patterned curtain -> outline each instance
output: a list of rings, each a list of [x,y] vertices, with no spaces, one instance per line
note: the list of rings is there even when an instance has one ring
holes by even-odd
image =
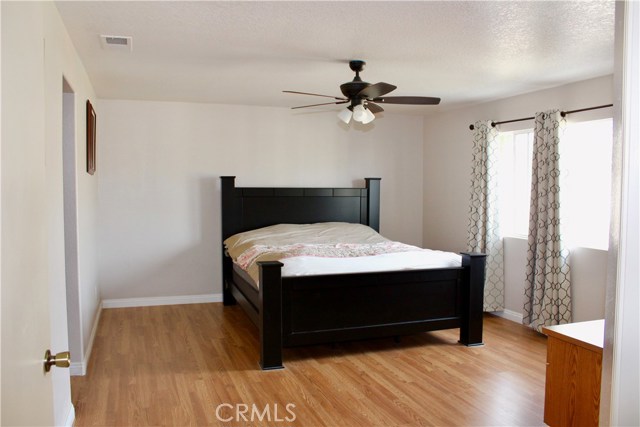
[[[560,212],[560,162],[559,147],[560,133],[564,123],[557,109],[548,112],[535,114],[535,124],[530,212],[523,323],[538,331],[544,326],[570,323],[572,319],[571,307],[570,270],[568,262],[568,254],[562,246]]]
[[[504,309],[504,285],[503,244],[500,234],[498,211],[499,207],[498,198],[499,151],[497,146],[497,130],[491,126],[490,122],[479,121],[474,124],[472,175],[468,233],[468,250],[472,252],[479,252],[487,254],[486,265],[486,274],[484,294],[484,311],[496,311]]]

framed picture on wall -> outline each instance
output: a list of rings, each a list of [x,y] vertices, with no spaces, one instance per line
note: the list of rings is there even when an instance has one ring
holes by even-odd
[[[87,157],[87,172],[91,175],[95,174],[96,166],[96,114],[89,100],[87,100],[86,105],[86,109],[87,121],[86,125],[87,137],[87,145],[86,149]]]

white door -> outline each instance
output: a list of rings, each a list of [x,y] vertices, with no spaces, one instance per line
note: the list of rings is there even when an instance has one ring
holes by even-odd
[[[0,175],[1,191],[0,207],[1,215],[0,266],[1,286],[1,425],[55,425],[52,373],[45,374],[43,370],[43,355],[51,341],[51,320],[50,315],[48,225],[50,208],[47,201],[45,117],[46,104],[45,87],[43,7],[38,3],[1,2],[2,81]],[[56,352],[65,349],[50,349]]]

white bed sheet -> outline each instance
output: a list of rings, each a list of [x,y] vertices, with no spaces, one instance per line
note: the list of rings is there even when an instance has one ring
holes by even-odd
[[[333,223],[299,225],[281,224],[235,235],[224,241],[227,252],[238,265],[258,284],[259,276],[258,261],[272,261],[277,260],[283,263],[282,273],[283,277],[392,271],[418,269],[448,268],[461,266],[461,256],[454,253],[425,249],[393,242],[383,237],[370,228],[359,224]],[[346,258],[340,258],[330,255],[338,248],[342,249],[342,245],[358,247],[362,245],[366,248],[385,246],[393,247],[396,252],[364,256],[350,256]],[[319,255],[313,250],[314,256],[292,256],[284,254],[285,247],[298,244],[313,246],[329,246],[329,255]],[[257,256],[249,257],[251,262],[238,263],[238,259],[246,258],[248,252],[256,251],[256,247],[261,247]],[[274,253],[265,252],[263,248],[268,245],[275,248]]]
[[[284,265],[282,272],[282,276],[298,276],[311,275],[390,271],[416,269],[448,268],[461,266],[461,256],[453,253],[424,249],[419,251],[402,252],[361,257],[339,258],[325,258],[304,256],[288,258],[281,261]]]

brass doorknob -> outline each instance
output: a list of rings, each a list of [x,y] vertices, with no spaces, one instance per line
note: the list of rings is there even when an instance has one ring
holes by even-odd
[[[60,352],[55,355],[51,354],[50,350],[46,350],[44,358],[44,368],[45,372],[49,372],[52,366],[68,368],[71,363],[70,357],[70,351]]]

